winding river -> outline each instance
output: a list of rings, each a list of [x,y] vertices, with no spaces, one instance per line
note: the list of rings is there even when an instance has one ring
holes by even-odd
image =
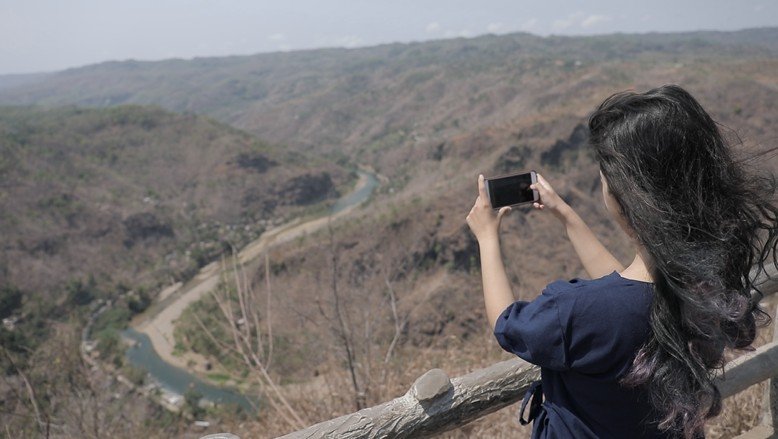
[[[147,372],[153,382],[174,398],[182,396],[190,387],[201,394],[205,400],[218,404],[236,404],[249,412],[254,411],[252,400],[235,389],[216,386],[208,383],[178,366],[170,363],[172,359],[168,354],[161,357],[148,333],[156,329],[153,319],[161,314],[168,308],[193,302],[215,285],[220,273],[214,264],[209,264],[195,277],[201,280],[192,286],[179,287],[178,291],[158,304],[152,316],[148,317],[140,323],[123,331],[122,335],[133,342],[126,352],[126,357],[132,365]],[[244,248],[245,257],[240,258],[243,262],[257,256],[272,245],[287,241],[300,233],[310,233],[325,225],[328,219],[345,215],[353,208],[367,201],[379,183],[374,173],[358,170],[359,180],[354,190],[337,200],[327,215],[301,223],[297,219],[288,224],[267,232]],[[199,289],[194,296],[195,289]],[[167,355],[168,361],[163,359]]]

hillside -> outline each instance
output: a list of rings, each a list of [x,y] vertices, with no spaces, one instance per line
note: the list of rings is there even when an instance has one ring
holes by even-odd
[[[2,187],[0,202],[0,234],[7,237],[0,260],[4,283],[62,303],[65,284],[93,279],[107,295],[122,284],[124,288],[153,288],[160,282],[185,278],[231,243],[238,246],[259,235],[265,227],[334,197],[349,177],[338,168],[321,161],[310,160],[203,117],[173,114],[157,108],[127,106],[101,110],[72,108],[50,109],[19,107],[0,108],[0,176]]]
[[[533,168],[547,177],[624,263],[630,255],[627,240],[607,216],[601,200],[597,167],[586,149],[586,115],[610,93],[629,88],[642,90],[665,83],[678,83],[694,94],[715,118],[744,140],[741,152],[775,145],[778,116],[778,28],[725,33],[709,32],[564,38],[519,34],[340,50],[320,50],[238,57],[152,62],[113,62],[4,83],[0,76],[0,104],[73,105],[103,108],[126,103],[153,104],[185,115],[135,107],[83,110],[11,109],[9,118],[22,111],[28,124],[54,114],[59,124],[48,122],[37,139],[80,125],[80,117],[151,111],[172,122],[129,132],[110,121],[110,139],[128,139],[127,147],[117,148],[117,163],[133,162],[131,183],[117,183],[110,172],[87,167],[111,157],[92,157],[46,181],[45,193],[74,193],[45,203],[21,196],[2,206],[6,223],[21,227],[43,204],[59,211],[44,216],[68,245],[93,242],[95,230],[104,230],[116,258],[158,260],[172,254],[170,265],[177,267],[187,248],[165,244],[180,236],[193,237],[206,216],[214,234],[248,215],[253,220],[294,215],[299,207],[284,205],[252,218],[250,212],[278,204],[249,188],[326,171],[338,188],[347,178],[316,157],[372,165],[385,179],[370,205],[324,231],[275,247],[261,269],[249,273],[250,283],[268,307],[258,318],[272,348],[270,372],[309,424],[399,395],[425,370],[439,366],[453,376],[504,358],[486,325],[480,287],[477,246],[463,221],[476,195],[476,176]],[[584,275],[560,226],[545,213],[520,209],[505,220],[504,253],[516,296],[530,300],[551,280]],[[224,337],[224,317],[212,299],[196,304],[178,327],[178,345],[204,355],[223,375],[244,376],[246,368],[222,346],[204,335],[200,321]],[[516,432],[514,407],[464,428],[450,437],[502,437]],[[91,208],[89,222],[72,228],[68,222],[69,211],[82,208],[80,169],[92,188],[117,187],[113,191],[96,189],[89,199],[99,206],[121,197],[128,207]],[[749,422],[752,407],[740,400],[729,407],[709,437],[729,437]],[[265,416],[252,423],[231,425],[239,436],[264,437],[290,430],[277,416]],[[23,273],[40,272],[50,257],[41,249],[28,258],[17,243],[3,257]],[[166,165],[154,166],[159,148],[143,148],[159,136],[177,136],[172,149],[198,151],[184,160],[161,157]],[[109,137],[104,128],[90,128],[89,135],[67,137],[92,155],[114,150],[90,141]],[[287,148],[257,147],[254,137],[192,114],[208,116]],[[20,159],[1,167],[9,172],[36,173]],[[185,165],[203,178],[195,183],[175,176]],[[148,253],[126,243],[130,229],[146,230],[136,237]],[[93,255],[96,273],[122,273]],[[156,265],[135,263],[129,271],[141,276]],[[205,209],[195,221],[182,205]],[[778,167],[774,157],[759,164],[774,173]],[[63,162],[53,158],[39,166],[45,170]],[[44,226],[36,226],[37,240],[45,240]],[[204,147],[215,143],[222,145],[220,153]],[[74,249],[62,261],[81,257]],[[126,221],[139,213],[143,221]],[[37,248],[31,239],[23,249]]]
[[[622,68],[625,63],[644,66],[684,64],[680,73],[695,68],[700,60],[715,60],[720,66],[739,59],[773,58],[778,51],[778,28],[768,28],[729,32],[709,32],[581,37],[539,37],[525,33],[351,49],[328,49],[234,57],[152,62],[111,62],[44,75],[0,77],[0,104],[107,106],[131,103],[157,105],[173,111],[205,114],[274,142],[285,143],[298,150],[381,164],[384,155],[402,154],[408,151],[394,152],[398,147],[439,140],[483,126],[509,121],[525,112],[543,109],[553,100],[578,89],[589,94],[592,86],[623,87],[634,85]],[[396,160],[388,160],[381,171],[392,175]],[[581,87],[572,89],[569,82],[583,79]]]

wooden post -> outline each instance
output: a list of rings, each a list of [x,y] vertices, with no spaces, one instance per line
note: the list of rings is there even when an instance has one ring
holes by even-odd
[[[774,375],[772,379],[769,380],[763,398],[763,407],[761,425],[768,427],[771,430],[772,434],[776,434],[776,422],[778,419],[778,376]],[[778,342],[778,308],[777,306],[773,316],[773,343]],[[778,370],[778,362],[773,366]]]
[[[773,439],[778,438],[776,430],[776,419],[778,419],[778,375],[774,374],[772,378],[768,380],[768,384],[763,395],[763,406],[760,414],[761,420],[759,424],[751,430],[736,437],[735,439]],[[778,307],[772,317],[774,327],[772,344],[778,343],[778,323],[776,320],[778,317]],[[772,365],[774,371],[778,370],[778,361]]]

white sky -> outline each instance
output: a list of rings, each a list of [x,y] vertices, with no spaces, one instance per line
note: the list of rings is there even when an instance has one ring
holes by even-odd
[[[325,47],[360,47],[392,42],[403,42],[524,31],[540,35],[579,35],[624,32],[727,30],[778,25],[778,0],[588,0],[299,0],[0,0],[0,74],[52,71],[110,60],[150,60],[243,54]]]

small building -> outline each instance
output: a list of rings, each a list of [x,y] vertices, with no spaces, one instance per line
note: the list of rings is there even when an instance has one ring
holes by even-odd
[[[4,328],[10,331],[11,331],[15,330],[16,326],[16,325],[19,321],[19,317],[17,316],[9,316],[11,317],[3,318],[2,323]]]

